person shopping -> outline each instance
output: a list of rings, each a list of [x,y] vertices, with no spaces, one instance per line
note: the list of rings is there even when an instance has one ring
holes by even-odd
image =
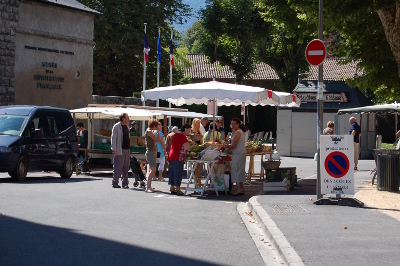
[[[354,170],[358,170],[357,166],[358,164],[359,146],[361,131],[361,129],[359,125],[357,124],[356,119],[355,117],[351,117],[349,120],[350,125],[349,134],[353,136],[354,146]]]
[[[214,134],[213,133],[213,124],[211,123],[209,127],[209,129],[205,134],[203,138],[203,142],[217,141],[221,140],[221,134],[218,130],[214,131]],[[214,139],[213,140],[213,135],[214,135]]]
[[[245,181],[245,175],[246,153],[246,132],[247,130],[244,124],[237,118],[233,118],[231,122],[232,133],[233,131],[232,137],[231,144],[224,145],[226,150],[231,150],[233,155],[231,166],[231,182],[236,184],[236,190],[233,194],[234,196],[243,195],[244,193],[244,188],[243,184]]]
[[[187,137],[191,131],[191,126],[188,124],[184,124],[179,131],[175,133],[172,139],[171,147],[168,155],[169,165],[169,179],[168,183],[170,186],[170,190],[171,194],[183,195],[184,193],[180,189],[182,178],[183,168],[186,157],[186,152],[197,145],[190,146]]]
[[[220,132],[221,134],[221,140],[225,140],[225,130],[223,126],[222,125],[222,118],[217,118],[216,121],[216,130]]]
[[[157,164],[157,151],[156,142],[161,142],[162,140],[161,134],[158,130],[159,122],[155,119],[150,119],[148,123],[148,127],[145,133],[146,147],[146,151],[145,156],[148,164],[147,179],[147,187],[145,191],[145,192],[150,193],[154,193],[154,189],[151,186],[153,177],[155,177],[156,168]],[[154,134],[157,133],[157,136]]]
[[[162,132],[162,127],[161,123],[159,123],[158,128],[158,132],[154,133],[157,138],[160,133],[162,140],[161,142],[156,142],[157,150],[160,154],[159,158],[157,158],[157,162],[159,163],[158,172],[159,173],[158,177],[158,181],[164,181],[163,176],[164,167],[165,163],[165,156],[166,152],[165,143],[165,138],[163,133]]]
[[[113,164],[113,173],[112,188],[121,188],[118,183],[120,178],[122,178],[122,184],[124,189],[129,189],[128,173],[130,165],[130,141],[128,123],[129,125],[129,118],[128,114],[124,113],[119,116],[120,122],[116,123],[112,128],[111,143],[111,149],[114,157]]]
[[[201,131],[201,120],[197,118],[194,118],[192,124],[191,130],[193,135],[197,135],[198,138],[194,138],[198,144],[201,144],[203,142],[203,138],[204,134]]]
[[[334,135],[334,122],[332,121],[328,121],[327,126],[328,127],[323,130],[323,135]]]

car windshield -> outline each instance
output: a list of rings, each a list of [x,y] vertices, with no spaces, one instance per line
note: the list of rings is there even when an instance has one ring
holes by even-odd
[[[22,130],[23,130],[25,123],[28,118],[28,116],[7,115],[0,115],[0,135],[12,135],[16,136],[20,135]]]

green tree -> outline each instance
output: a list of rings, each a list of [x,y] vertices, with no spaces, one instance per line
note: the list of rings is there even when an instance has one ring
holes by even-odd
[[[236,76],[236,83],[242,83],[244,78],[254,71],[254,50],[252,41],[254,38],[255,31],[254,23],[261,19],[256,11],[252,0],[208,0],[206,8],[200,11],[201,22],[204,30],[201,36],[201,49],[208,57],[211,62],[219,61],[222,66],[229,66],[233,71]]]
[[[200,20],[199,20],[195,22],[194,22],[192,26],[186,31],[184,36],[181,42],[180,43],[180,47],[184,47],[188,49],[188,53],[193,54],[201,54],[203,53],[201,45],[201,37],[203,34],[203,28]]]
[[[385,102],[389,101],[400,100],[398,88],[400,81],[400,15],[399,0],[369,1],[356,0],[346,1],[341,1],[337,0],[324,2],[324,16],[325,24],[324,28],[329,31],[336,31],[340,33],[339,38],[333,43],[336,56],[342,57],[348,61],[355,60],[359,62],[358,66],[360,70],[357,77],[353,80],[348,81],[349,85],[356,86],[362,90],[372,89],[375,94],[374,102]]]
[[[297,79],[299,71],[306,73],[309,69],[309,65],[305,57],[305,50],[309,41],[317,37],[317,32],[306,13],[302,5],[298,5],[295,1],[287,2],[289,1],[257,0],[259,13],[264,20],[259,26],[257,39],[255,39],[258,60],[267,64],[274,69],[280,79],[276,84],[283,91],[291,92],[297,84]],[[310,2],[306,0],[302,2]]]
[[[317,31],[312,29],[313,24],[307,20],[307,16],[299,15],[304,11],[301,5],[288,5],[287,1],[257,0],[242,0],[238,1],[222,0],[215,1],[208,1],[206,8],[201,11],[201,27],[194,27],[189,31],[187,46],[191,49],[191,45],[197,37],[201,44],[200,49],[212,62],[219,61],[221,65],[228,65],[236,75],[236,82],[240,82],[254,70],[255,63],[264,62],[275,70],[280,79],[276,84],[282,91],[292,91],[296,85],[299,69],[306,73],[309,67],[304,55],[307,43],[312,39],[317,37]]]
[[[173,21],[182,23],[184,16],[190,15],[190,10],[188,6],[182,3],[182,0],[160,0],[156,1],[134,0],[81,0],[80,2],[102,13],[95,21],[94,38],[95,44],[94,53],[93,93],[103,95],[132,96],[134,92],[140,92],[143,87],[143,59],[144,37],[144,23],[147,23],[147,36],[150,48],[149,60],[146,65],[146,89],[156,88],[157,72],[157,45],[158,27],[161,27],[162,59],[160,67],[160,86],[169,85],[169,50],[171,26]],[[183,70],[175,66],[173,76],[175,85],[178,80],[183,78]],[[175,31],[174,36],[179,36]]]

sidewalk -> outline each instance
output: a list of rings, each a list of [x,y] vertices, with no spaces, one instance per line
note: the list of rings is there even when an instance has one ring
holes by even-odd
[[[297,167],[298,185],[293,192],[268,192],[262,195],[252,197],[248,202],[254,216],[261,226],[265,234],[269,236],[288,265],[397,265],[400,260],[400,234],[399,229],[400,221],[382,212],[390,212],[391,215],[399,217],[400,213],[400,193],[376,191],[376,185],[372,188],[370,170],[374,168],[374,162],[370,160],[363,160],[359,162],[359,171],[355,171],[355,185],[356,193],[355,198],[364,202],[366,206],[359,208],[331,205],[317,205],[313,204],[316,200],[316,178],[315,174],[316,164],[312,159],[293,158],[285,157],[282,161],[283,166],[292,165]]]

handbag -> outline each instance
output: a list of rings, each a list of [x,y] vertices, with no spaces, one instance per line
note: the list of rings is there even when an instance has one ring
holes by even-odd
[[[157,158],[160,158],[161,154],[162,153],[157,151]]]

